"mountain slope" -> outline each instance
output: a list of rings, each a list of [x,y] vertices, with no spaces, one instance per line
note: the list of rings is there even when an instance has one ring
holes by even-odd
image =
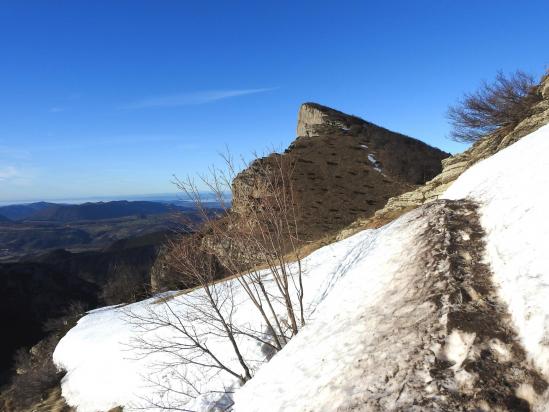
[[[547,195],[540,196],[539,188],[549,184],[549,165],[542,155],[549,147],[549,126],[545,126],[516,144],[471,168],[450,187],[445,197],[457,199],[447,212],[439,201],[430,203],[411,212],[380,230],[386,233],[397,226],[399,234],[389,235],[390,239],[401,236],[422,221],[426,232],[423,236],[412,236],[412,243],[380,244],[342,280],[318,309],[318,319],[309,325],[260,371],[235,397],[237,411],[370,410],[468,410],[545,411],[549,406],[547,399],[549,360],[546,343],[549,336],[549,308],[546,304],[549,261],[544,247],[549,241],[549,225],[544,215]],[[466,196],[479,203],[480,228],[475,205]],[[380,290],[377,285],[381,277],[386,282]],[[419,272],[415,277],[409,275],[416,267]],[[488,258],[490,266],[482,264],[484,256]],[[487,244],[483,252],[484,230]],[[435,211],[435,217],[424,219]],[[532,360],[538,369],[529,366]]]
[[[449,155],[418,140],[388,130],[358,118],[315,103],[306,103],[301,106],[298,117],[297,138],[281,156],[291,159],[293,164],[292,181],[298,198],[302,216],[301,235],[308,240],[314,240],[341,229],[360,217],[368,217],[384,205],[389,198],[412,189],[437,175],[441,170],[441,160]],[[260,177],[258,170],[274,163],[276,154],[258,160],[247,169],[238,175],[233,184],[233,210],[245,216],[254,203],[254,194],[249,182]]]
[[[234,394],[235,411],[371,410],[468,410],[545,411],[548,407],[549,360],[546,343],[549,339],[549,307],[545,304],[549,279],[549,262],[545,245],[549,244],[549,222],[544,216],[548,199],[542,188],[549,186],[548,166],[542,155],[549,150],[549,126],[544,127],[472,168],[446,194],[456,200],[441,200],[427,204],[376,230],[367,230],[314,252],[304,260],[307,326],[269,361],[256,342],[239,336],[239,343],[256,376]],[[139,358],[126,344],[143,336],[138,328],[125,320],[123,308],[107,308],[87,314],[61,341],[55,352],[55,361],[68,372],[63,381],[63,393],[70,404],[78,405],[80,411],[104,410],[116,405],[143,406],[144,399],[170,403],[180,408],[204,411],[232,405],[232,392],[239,386],[234,377],[194,365],[173,365],[165,352]],[[237,303],[232,319],[241,327],[262,327],[235,284]],[[227,342],[212,335],[207,340],[227,364],[239,367]],[[137,313],[167,310],[160,300],[152,299],[128,307]],[[200,289],[167,300],[174,311],[189,307],[184,303],[201,295]],[[160,327],[153,333],[164,338],[174,337],[171,331]],[[182,395],[189,390],[181,376],[202,394]],[[172,365],[155,374],[154,365]],[[168,393],[164,388],[172,387],[180,393]]]

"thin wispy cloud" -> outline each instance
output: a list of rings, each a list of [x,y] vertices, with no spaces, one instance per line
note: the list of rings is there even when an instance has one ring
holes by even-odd
[[[172,107],[190,105],[198,105],[210,103],[226,99],[242,96],[268,92],[276,89],[274,88],[259,88],[255,89],[218,90],[201,91],[153,97],[137,101],[126,105],[120,108],[127,110],[162,107]]]
[[[109,147],[135,145],[139,145],[144,147],[147,145],[153,145],[157,148],[159,144],[174,144],[180,142],[186,138],[180,135],[125,135],[121,136],[89,136],[79,139],[73,139],[62,141],[58,139],[46,144],[36,145],[32,147],[32,152],[48,152],[64,150],[80,150],[101,147]]]
[[[58,113],[62,112],[66,110],[66,108],[62,107],[51,107],[49,110],[50,113]]]

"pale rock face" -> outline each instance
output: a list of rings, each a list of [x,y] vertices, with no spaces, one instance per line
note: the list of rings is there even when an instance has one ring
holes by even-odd
[[[319,134],[316,131],[317,126],[324,124],[326,116],[323,112],[316,108],[312,106],[307,104],[303,104],[300,109],[298,114],[297,135],[298,137],[307,136],[314,136]]]
[[[323,127],[326,126],[334,127],[342,129],[348,129],[349,125],[339,119],[334,118],[334,116],[330,116],[329,112],[325,111],[313,104],[306,103],[301,105],[298,115],[297,134],[298,137],[319,136]]]
[[[546,77],[542,84],[541,88],[541,92],[542,96],[546,99],[549,99],[549,76],[547,77]]]

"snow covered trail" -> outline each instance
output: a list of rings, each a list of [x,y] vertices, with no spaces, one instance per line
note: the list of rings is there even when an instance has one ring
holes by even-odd
[[[309,324],[249,382],[235,394],[235,411],[240,412],[263,411],[415,411],[526,410],[544,404],[543,396],[548,384],[528,363],[524,352],[518,343],[505,306],[498,299],[488,266],[482,263],[483,231],[479,224],[475,204],[467,201],[439,201],[424,206],[402,217],[379,232],[373,245],[364,252],[319,307],[316,321]]]
[[[549,194],[549,125],[546,125],[491,157],[471,167],[448,189],[444,196],[448,199],[471,198],[480,204],[481,223],[487,234],[487,258],[494,273],[494,280],[500,291],[500,295],[508,306],[522,342],[530,358],[549,379],[549,220],[548,216]]]
[[[391,410],[471,410],[548,411],[547,386],[549,370],[549,220],[546,213],[549,200],[549,124],[493,156],[473,166],[452,185],[444,196],[464,207],[470,198],[479,205],[479,222],[447,222],[446,227],[429,228],[418,240],[409,232],[423,220],[419,215],[435,205],[427,205],[401,218],[379,233],[376,243],[379,249],[373,248],[358,265],[351,269],[319,308],[318,314],[327,324],[311,323],[280,353],[258,372],[252,381],[235,394],[236,411]],[[433,308],[421,297],[415,296],[416,306],[407,304],[406,293],[431,291],[442,310]],[[388,282],[380,298],[367,287],[371,277],[382,277]],[[356,306],[347,312],[341,308],[340,297],[356,296]],[[391,247],[383,240],[400,237],[401,244]],[[340,352],[342,343],[354,348],[343,356]],[[432,254],[422,262],[418,261],[422,249]],[[376,252],[388,254],[376,264]],[[347,321],[338,327],[340,310]],[[425,279],[439,279],[440,283],[428,285]],[[420,239],[431,238],[432,245],[421,244]],[[437,233],[444,230],[449,238],[443,240]],[[394,267],[390,261],[400,254],[401,258]],[[411,240],[404,241],[407,231]],[[476,244],[479,238],[487,243]],[[356,272],[363,269],[363,277]]]

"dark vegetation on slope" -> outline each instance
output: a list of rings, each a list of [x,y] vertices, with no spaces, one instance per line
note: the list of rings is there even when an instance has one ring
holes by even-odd
[[[78,277],[58,270],[53,264],[31,263],[21,264],[9,264],[0,266],[0,311],[1,321],[5,329],[6,333],[0,341],[0,383],[5,383],[10,375],[14,353],[20,348],[24,347],[28,348],[45,337],[44,325],[47,320],[61,316],[73,302],[82,302],[85,307],[95,307],[98,303],[99,286]]]
[[[59,341],[76,323],[86,309],[85,305],[81,303],[72,303],[63,310],[59,316],[46,321],[43,328],[47,336],[31,348],[21,348],[15,352],[13,368],[14,372],[9,379],[8,383],[0,389],[0,410],[7,412],[38,411],[55,410],[59,412],[68,412],[74,410],[67,406],[59,394],[55,397],[56,409],[52,408],[52,403],[49,398],[52,392],[57,392],[64,373],[59,371],[53,362],[53,353]],[[44,403],[39,409],[35,408],[38,403]]]
[[[0,206],[0,215],[4,216],[14,221],[23,220],[44,209],[52,207],[56,207],[57,205],[53,203],[43,202],[34,202],[36,203],[24,204],[17,204],[4,206]]]
[[[13,356],[17,349],[24,348],[28,349],[47,336],[44,326],[48,321],[65,315],[66,311],[76,303],[84,309],[91,309],[96,307],[134,301],[148,296],[150,289],[150,270],[155,261],[160,247],[173,232],[162,231],[116,242],[105,250],[73,253],[61,249],[27,260],[0,264],[0,310],[0,320],[8,332],[0,343],[0,384],[4,384],[13,373]]]
[[[5,224],[1,227],[0,234],[0,260],[13,260],[27,254],[39,254],[45,251],[57,248],[84,247],[88,246],[93,242],[93,238],[89,232],[80,228],[59,226],[39,226],[20,223],[14,223],[12,224]]]

